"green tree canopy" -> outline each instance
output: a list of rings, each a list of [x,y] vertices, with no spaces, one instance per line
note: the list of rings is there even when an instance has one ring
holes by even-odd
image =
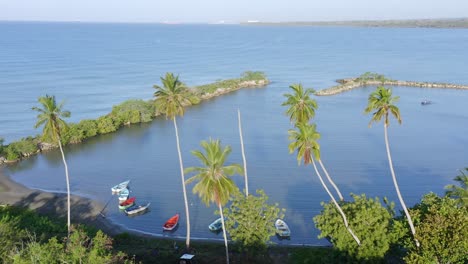
[[[235,193],[232,200],[232,204],[228,207],[224,208],[224,212],[226,217],[226,228],[232,239],[240,248],[249,252],[252,253],[265,250],[269,242],[271,237],[275,235],[276,230],[274,224],[277,219],[282,219],[284,216],[285,209],[280,209],[277,203],[272,205],[268,204],[268,197],[263,190],[256,190],[257,196],[253,195],[246,197],[241,193],[237,192]]]
[[[461,185],[459,186],[452,184],[448,185],[444,188],[448,191],[446,191],[446,195],[457,200],[461,206],[464,206],[468,208],[468,175],[463,172],[465,171],[460,171],[461,174],[455,177],[454,180],[458,182]],[[468,171],[468,167],[464,169],[467,173]]]
[[[314,89],[304,89],[301,84],[294,84],[289,87],[293,90],[291,94],[284,94],[286,101],[282,103],[282,106],[289,106],[286,113],[289,117],[291,122],[296,123],[303,123],[308,121],[315,116],[315,111],[318,107],[317,102],[309,96],[314,93]]]

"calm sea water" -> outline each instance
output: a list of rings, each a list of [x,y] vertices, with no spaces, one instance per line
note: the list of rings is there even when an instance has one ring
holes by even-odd
[[[241,109],[250,186],[250,190],[264,189],[272,201],[287,209],[285,218],[292,230],[292,240],[274,242],[292,244],[327,244],[326,240],[319,240],[312,219],[321,209],[320,202],[329,200],[311,167],[298,167],[295,156],[288,154],[287,129],[292,128],[281,104],[290,84],[300,82],[305,86],[320,89],[333,85],[336,78],[355,76],[367,71],[380,72],[395,79],[462,83],[467,84],[468,30],[316,27],[264,27],[224,25],[79,24],[67,23],[0,23],[0,136],[10,141],[40,132],[34,130],[35,114],[30,110],[39,96],[49,93],[66,102],[66,109],[72,112],[71,121],[97,117],[110,111],[113,105],[130,98],[151,99],[153,87],[166,72],[175,72],[189,85],[205,84],[220,79],[232,78],[247,70],[263,70],[273,82],[267,88],[247,89],[223,96],[189,109],[184,117],[178,120],[184,163],[185,167],[199,165],[189,151],[199,148],[199,141],[214,137],[233,147],[229,162],[242,163],[237,125],[237,108]],[[163,235],[161,225],[173,214],[184,210],[173,124],[162,117],[150,123],[125,128],[116,133],[92,139],[83,144],[64,148],[69,162],[72,192],[106,202],[110,200],[108,218],[128,228],[160,236],[180,237],[185,235],[184,215],[177,232]],[[444,185],[451,183],[460,168],[467,166],[468,126],[468,91],[395,87],[394,93],[402,97],[399,104],[403,118],[403,125],[391,124],[389,134],[396,173],[404,199],[411,206],[425,193],[431,191],[442,194]],[[321,134],[322,158],[332,176],[348,200],[350,193],[365,193],[369,196],[387,196],[390,200],[397,201],[388,167],[381,123],[368,128],[369,117],[363,114],[372,86],[330,97],[319,97],[316,121]],[[28,159],[6,169],[13,179],[30,187],[53,191],[65,191],[64,174],[59,152],[55,151]],[[110,187],[127,178],[132,179],[132,193],[140,203],[151,201],[151,212],[131,219],[118,212],[116,197],[111,198]],[[222,235],[211,234],[206,226],[216,218],[213,207],[207,208],[196,195],[189,193],[193,238],[222,239]],[[435,102],[431,105],[421,106],[420,101],[426,98]],[[243,178],[235,176],[236,182],[243,188]]]

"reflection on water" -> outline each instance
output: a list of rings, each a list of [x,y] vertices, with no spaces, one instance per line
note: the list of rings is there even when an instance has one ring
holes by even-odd
[[[329,200],[311,166],[298,166],[295,156],[288,153],[287,130],[292,127],[281,106],[282,96],[277,96],[275,91],[287,89],[273,83],[268,88],[244,90],[212,100],[188,110],[185,116],[178,120],[184,167],[197,166],[199,162],[190,154],[191,150],[200,149],[199,142],[210,137],[221,139],[223,144],[230,144],[233,149],[229,162],[242,163],[237,126],[237,108],[241,109],[243,116],[243,130],[251,190],[263,188],[272,201],[287,209],[285,218],[293,234],[290,240],[272,239],[280,244],[328,244],[326,240],[318,240],[312,218],[321,211],[320,202]],[[183,237],[186,229],[183,203],[173,124],[164,118],[158,118],[154,122],[124,128],[116,133],[90,139],[82,144],[67,146],[65,152],[69,163],[72,191],[105,202],[111,199],[107,214],[108,218],[128,228],[160,236]],[[445,185],[450,183],[460,167],[466,166],[465,148],[468,144],[468,128],[462,120],[468,120],[468,112],[463,110],[468,95],[467,91],[445,90],[413,89],[395,87],[394,93],[401,96],[400,107],[404,124],[391,123],[389,130],[390,141],[396,173],[404,199],[410,206],[418,201],[423,194],[432,191],[441,194]],[[316,115],[318,131],[322,133],[321,144],[323,162],[347,199],[351,199],[348,193],[365,193],[370,197],[385,196],[392,200],[397,201],[388,167],[383,136],[383,124],[378,124],[368,127],[369,116],[363,114],[369,89],[357,90],[331,97],[317,97],[320,107]],[[9,169],[14,179],[31,187],[55,191],[65,191],[64,174],[59,151],[54,150],[13,165]],[[216,218],[213,206],[207,208],[191,190],[194,184],[189,184],[188,189],[193,237],[215,239],[221,238],[208,230],[208,225]],[[110,187],[126,179],[131,179],[131,196],[136,196],[138,205],[151,201],[151,210],[142,216],[130,218],[117,209],[117,197],[111,198]],[[178,230],[170,234],[161,232],[163,223],[177,212],[182,213]],[[437,98],[437,104],[421,107],[419,100],[422,94],[426,97]],[[243,189],[242,177],[234,176],[235,182]],[[272,98],[267,103],[263,98]]]

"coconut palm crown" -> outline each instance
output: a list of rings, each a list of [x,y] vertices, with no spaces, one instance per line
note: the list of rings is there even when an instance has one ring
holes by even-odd
[[[38,101],[41,107],[34,107],[31,109],[40,113],[37,116],[37,121],[34,128],[38,128],[44,125],[41,137],[42,137],[42,140],[56,142],[61,139],[62,134],[68,127],[67,123],[62,119],[70,117],[71,113],[63,109],[64,102],[61,102],[58,106],[54,96],[45,95],[47,96],[39,97]]]
[[[290,154],[297,150],[297,160],[299,165],[303,159],[304,161],[304,165],[311,164],[313,157],[320,160],[320,146],[317,141],[320,137],[320,134],[316,130],[316,124],[300,123],[297,126],[297,130],[292,129],[288,130],[289,138],[291,142],[289,145],[289,150]]]
[[[317,102],[309,96],[315,92],[313,89],[304,89],[301,84],[294,84],[289,87],[293,90],[293,94],[284,94],[286,101],[281,106],[290,106],[286,112],[290,119],[291,123],[300,123],[307,122],[315,116],[315,111],[318,107]]]
[[[400,112],[398,108],[395,104],[399,101],[399,96],[392,96],[392,92],[390,88],[379,86],[376,90],[369,95],[368,100],[368,105],[365,110],[365,113],[369,113],[373,112],[372,117],[369,123],[369,127],[373,122],[379,122],[383,117],[385,126],[389,127],[389,113],[396,118],[399,124],[403,123],[402,122]]]
[[[184,173],[196,172],[197,174],[186,181],[187,184],[192,182],[198,180],[193,189],[193,192],[198,194],[203,202],[208,205],[212,202],[223,205],[227,203],[232,193],[238,188],[232,179],[227,177],[236,174],[242,174],[243,172],[241,165],[237,164],[233,164],[226,166],[223,166],[228,156],[231,152],[231,147],[229,146],[222,148],[220,141],[211,139],[208,141],[202,141],[201,145],[205,153],[197,150],[192,151],[191,153],[200,160],[204,167],[191,167],[186,169]]]

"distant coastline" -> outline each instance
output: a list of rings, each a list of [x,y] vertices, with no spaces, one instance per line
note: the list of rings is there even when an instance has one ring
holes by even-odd
[[[418,19],[396,20],[363,20],[341,21],[323,21],[309,22],[305,21],[289,22],[257,22],[253,23],[249,22],[241,22],[242,25],[271,26],[317,26],[362,27],[375,27],[398,28],[468,28],[468,18],[454,18],[452,19]]]

